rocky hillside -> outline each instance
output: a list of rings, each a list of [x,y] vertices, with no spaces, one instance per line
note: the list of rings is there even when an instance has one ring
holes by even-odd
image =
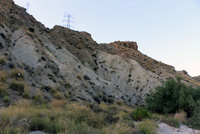
[[[110,103],[117,100],[122,101],[128,104],[133,104],[138,105],[144,103],[144,97],[150,90],[163,83],[166,79],[179,76],[183,78],[183,82],[194,85],[200,85],[199,81],[194,79],[187,74],[182,72],[177,72],[174,67],[155,60],[143,54],[138,50],[138,46],[136,42],[121,42],[119,41],[108,44],[98,44],[92,39],[90,33],[74,31],[60,26],[56,26],[52,29],[45,28],[45,26],[36,20],[32,16],[25,12],[25,9],[14,4],[13,0],[0,0],[0,7],[0,73],[2,77],[4,75],[6,80],[0,84],[7,86],[4,96],[8,97],[11,102],[23,98],[36,98],[39,96],[48,101],[65,97],[72,101],[83,100],[93,103],[107,102]],[[3,99],[0,100],[3,106]]]
[[[197,77],[192,77],[199,82],[200,82],[200,76],[195,76]]]

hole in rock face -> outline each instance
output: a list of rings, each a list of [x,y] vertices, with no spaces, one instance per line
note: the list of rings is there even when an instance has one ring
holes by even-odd
[[[0,32],[1,37],[5,39],[6,38],[5,34],[1,33]]]
[[[34,32],[34,29],[33,28],[29,28],[30,33],[31,32]]]
[[[0,43],[0,49],[4,48],[4,47],[1,41]]]
[[[85,74],[84,79],[87,80],[92,80],[87,76]]]

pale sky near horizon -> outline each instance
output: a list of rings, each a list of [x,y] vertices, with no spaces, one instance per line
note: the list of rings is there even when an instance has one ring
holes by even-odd
[[[79,31],[85,31],[91,34],[94,40],[100,43],[107,43],[120,40],[123,41],[136,41],[141,52],[157,60],[173,66],[178,70],[185,70],[192,76],[200,75],[200,0],[125,0],[76,0],[14,0],[16,4],[17,4],[25,8],[28,1],[30,4],[28,12],[47,27],[51,28],[55,25],[63,25],[62,19],[63,21],[64,12],[71,14],[73,14],[75,23],[73,29]]]

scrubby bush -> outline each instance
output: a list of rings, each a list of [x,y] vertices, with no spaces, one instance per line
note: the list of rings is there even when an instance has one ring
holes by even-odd
[[[6,89],[8,88],[7,84],[6,84],[2,82],[0,82],[0,96],[2,96],[6,94]]]
[[[151,91],[149,95],[146,97],[146,101],[147,107],[150,111],[157,113],[161,113],[166,114],[171,113],[175,114],[173,118],[165,118],[162,121],[172,126],[177,127],[179,126],[179,122],[182,122],[194,128],[200,128],[200,122],[199,124],[200,116],[200,88],[195,88],[190,86],[186,86],[183,82],[182,84],[180,77],[176,80],[172,79],[167,80],[165,84],[163,86],[159,86],[154,90],[156,91]],[[180,113],[178,112],[183,111],[185,112]],[[190,119],[185,119],[185,117],[189,118]]]
[[[81,75],[77,75],[77,77],[76,75],[77,79],[81,80],[82,79]]]
[[[1,57],[0,55],[0,64],[5,64],[6,62],[6,58],[3,54]]]
[[[171,79],[167,80],[165,84],[161,86],[155,87],[157,88],[153,91],[150,91],[149,95],[146,97],[146,101],[147,107],[150,111],[158,113],[175,113],[180,111],[184,111],[187,113],[187,117],[191,117],[196,106],[196,102],[200,99],[200,89],[197,89],[190,86],[187,86],[183,83],[182,83],[180,78],[177,78],[177,80]]]
[[[34,95],[32,98],[34,99],[34,103],[38,105],[39,104],[43,104],[45,102],[43,96],[40,94],[36,94],[38,95]]]
[[[157,124],[154,122],[150,120],[146,120],[140,123],[136,126],[137,131],[138,131],[144,134],[156,134]]]
[[[65,89],[66,87],[68,89],[72,87],[70,83],[68,81],[65,85]]]
[[[152,116],[150,112],[146,109],[142,108],[137,108],[131,113],[131,118],[132,116],[133,120],[140,121],[144,119],[149,118]]]
[[[54,93],[53,96],[54,98],[59,99],[63,99],[64,97],[64,95],[60,92],[58,91]]]
[[[47,133],[54,134],[132,134],[133,127],[131,126],[120,117],[120,121],[110,123],[107,119],[107,117],[112,116],[116,116],[120,115],[121,116],[120,112],[127,112],[129,115],[133,108],[123,105],[119,106],[115,104],[110,105],[102,104],[98,105],[101,110],[94,112],[89,106],[89,104],[81,102],[69,102],[65,100],[55,100],[48,104],[36,105],[26,100],[22,100],[24,101],[16,102],[16,104],[6,108],[1,109],[0,120],[0,133],[5,134],[3,133],[10,134],[25,134],[31,131],[43,131]],[[109,114],[113,112],[115,114]]]
[[[103,130],[103,133],[97,133],[100,134],[132,134],[133,128],[127,124],[126,123],[118,122],[120,123],[110,125],[107,127],[103,128],[104,132]]]
[[[20,80],[24,79],[25,75],[24,70],[18,69],[12,69],[11,72],[11,77],[16,79]]]
[[[24,93],[22,95],[24,98],[29,99],[30,97],[29,92],[29,88],[30,87],[26,86],[24,88]]]
[[[180,123],[179,120],[176,119],[171,117],[166,117],[161,120],[160,121],[165,123],[169,125],[170,126],[174,127],[179,128]]]
[[[189,120],[185,122],[188,126],[189,125],[194,128],[199,129],[200,129],[200,106],[197,106],[194,111],[194,113],[192,117],[190,118],[189,119]]]
[[[21,94],[25,93],[24,92],[24,91],[26,84],[24,82],[20,81],[13,81],[10,85],[9,87],[14,90],[17,91]]]
[[[65,91],[64,96],[66,97],[64,98],[69,98],[69,91]]]
[[[8,97],[9,96],[4,96],[4,99],[3,97],[4,102],[9,103],[10,101]]]
[[[6,82],[6,80],[8,76],[6,71],[0,71],[0,81],[2,82]]]

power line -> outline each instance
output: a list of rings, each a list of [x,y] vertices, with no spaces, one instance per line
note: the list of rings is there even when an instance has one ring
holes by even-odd
[[[74,25],[75,22],[71,20],[75,18],[73,16],[75,15],[71,14],[64,13],[63,26],[69,28],[70,30],[72,26],[73,27],[71,24],[73,23]]]
[[[28,1],[26,4],[26,12],[30,11],[29,10],[29,7],[30,5]]]

